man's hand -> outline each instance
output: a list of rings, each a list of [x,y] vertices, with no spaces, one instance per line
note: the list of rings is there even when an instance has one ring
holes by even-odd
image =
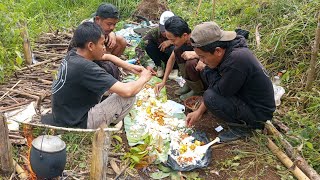
[[[202,61],[198,61],[198,62],[195,68],[197,71],[201,71],[205,68],[206,64],[205,65]]]
[[[194,52],[196,51],[184,51],[186,52],[182,53],[181,57],[185,60],[190,60],[197,59],[200,57]]]
[[[147,82],[151,79],[152,75],[151,71],[147,70],[148,69],[143,68],[142,72],[140,73],[140,77],[145,79],[145,82]]]
[[[155,90],[154,88],[156,96],[158,96],[161,90],[165,85],[166,84],[162,81],[161,83],[155,85]]]
[[[140,74],[145,68],[143,66],[135,65],[131,65],[130,71],[135,74]]]
[[[145,68],[151,71],[152,75],[156,75],[157,74],[156,71],[150,66],[148,66]]]
[[[201,115],[200,111],[197,110],[197,111],[192,112],[187,115],[186,119],[186,123],[187,127],[192,127],[195,123],[195,122],[199,121],[200,117],[201,119],[202,113]]]
[[[171,41],[169,40],[167,40],[163,42],[159,45],[158,49],[159,47],[160,49],[160,51],[164,52],[166,48],[170,46],[171,45]]]
[[[106,41],[108,41],[107,47],[111,49],[116,45],[116,34],[114,32],[111,32],[108,34],[108,38],[106,38]]]

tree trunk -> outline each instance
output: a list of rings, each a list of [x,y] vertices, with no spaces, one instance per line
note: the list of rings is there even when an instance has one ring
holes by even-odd
[[[2,172],[6,174],[12,173],[14,169],[13,161],[12,157],[11,144],[9,141],[8,130],[6,119],[2,113],[0,113],[0,168],[1,172]]]
[[[318,13],[318,23],[316,31],[315,40],[314,45],[312,49],[312,53],[311,57],[310,64],[308,72],[306,87],[306,90],[309,91],[311,89],[314,79],[316,75],[316,65],[318,52],[319,48],[320,38],[320,10]]]

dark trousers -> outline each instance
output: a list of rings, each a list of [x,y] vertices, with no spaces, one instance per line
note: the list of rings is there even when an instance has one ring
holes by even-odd
[[[98,61],[93,61],[97,64],[102,68],[108,73],[112,75],[115,79],[120,80],[120,72],[118,68],[115,64],[110,61],[100,61],[96,60]]]
[[[145,49],[148,55],[154,62],[156,66],[161,66],[161,62],[163,61],[166,64],[174,48],[174,46],[172,45],[166,48],[164,52],[160,51],[159,45],[158,44],[153,42],[149,42],[146,47]],[[173,68],[176,69],[178,69],[177,63],[175,63]]]
[[[234,96],[230,97],[224,97],[217,93],[213,90],[212,89],[208,89],[204,92],[203,96],[204,102],[208,110],[212,113],[217,117],[225,121],[227,124],[237,126],[245,126],[254,129],[262,129],[264,126],[264,122],[266,121],[261,121],[257,120],[255,115],[247,104],[237,97]]]

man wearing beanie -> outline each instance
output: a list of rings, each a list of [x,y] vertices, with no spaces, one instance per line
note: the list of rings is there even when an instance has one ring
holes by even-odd
[[[263,129],[265,121],[272,119],[275,108],[274,93],[272,84],[266,71],[258,60],[248,48],[244,37],[236,34],[234,31],[224,31],[214,22],[205,22],[195,27],[191,34],[191,44],[202,62],[207,65],[204,71],[205,81],[209,88],[204,92],[203,97],[204,101],[201,105],[198,110],[188,114],[186,119],[188,127],[194,125],[200,118],[207,109],[217,117],[227,123],[230,129],[219,134],[220,139],[225,142],[235,140],[244,137],[249,136],[254,129]]]

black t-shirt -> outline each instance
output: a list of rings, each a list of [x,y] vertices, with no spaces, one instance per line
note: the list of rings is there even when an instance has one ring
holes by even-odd
[[[118,81],[95,63],[84,58],[76,53],[75,49],[72,49],[61,63],[57,77],[52,86],[52,108],[54,121],[57,126],[70,127],[87,128],[87,124],[88,110],[100,102],[102,95],[114,85]]]
[[[237,38],[232,41],[232,47],[228,48],[221,63],[215,69],[206,68],[204,72],[205,72],[206,79],[209,84],[209,88],[226,97],[231,96],[236,96],[245,102],[252,109],[256,116],[257,120],[271,120],[275,109],[274,93],[272,84],[267,72],[257,59],[247,47],[245,40],[242,36],[237,36]]]

